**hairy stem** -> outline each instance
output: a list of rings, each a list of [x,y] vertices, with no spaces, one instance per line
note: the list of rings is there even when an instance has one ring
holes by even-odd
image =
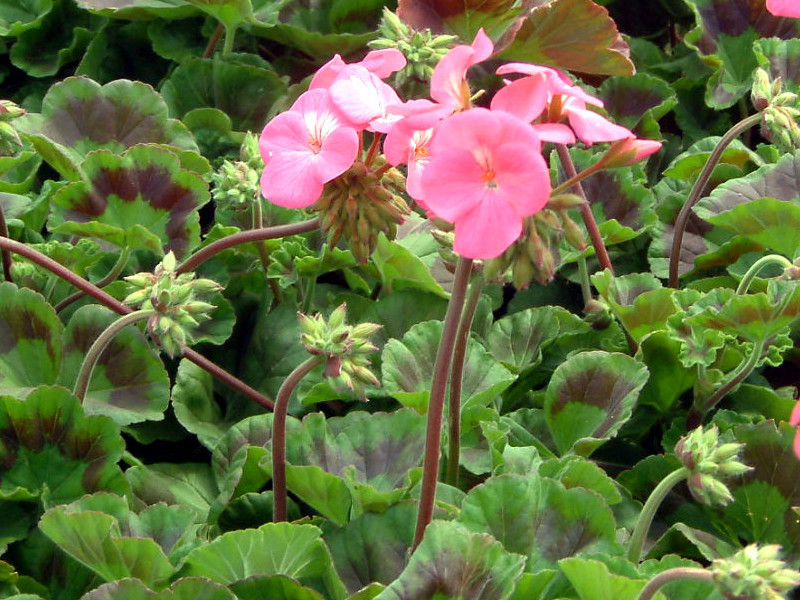
[[[659,589],[663,586],[671,582],[684,580],[689,581],[697,581],[706,582],[712,585],[714,584],[712,572],[700,568],[684,567],[677,567],[661,572],[650,580],[640,593],[637,600],[651,600]]]
[[[442,335],[435,362],[428,409],[425,451],[421,492],[414,541],[414,549],[421,541],[428,523],[432,520],[441,449],[441,431],[444,401],[459,321],[465,303],[466,291],[471,271],[472,260],[459,256],[456,268],[454,283],[445,318]]]
[[[639,563],[645,540],[657,510],[669,492],[680,482],[689,477],[690,471],[685,467],[681,467],[668,475],[661,481],[651,493],[644,505],[640,514],[629,542],[628,559],[635,564]]]
[[[85,398],[94,368],[100,357],[114,337],[121,331],[130,325],[149,318],[157,313],[153,310],[140,310],[123,315],[112,323],[97,337],[88,350],[80,367],[74,387],[73,393],[82,403]]]
[[[470,286],[469,293],[460,320],[456,337],[451,369],[448,417],[449,422],[448,433],[448,442],[447,469],[445,481],[454,487],[458,487],[458,480],[460,457],[460,449],[461,421],[460,417],[463,380],[463,374],[470,332],[483,287],[483,277],[476,277]]]
[[[284,237],[313,231],[319,227],[319,221],[316,217],[309,220],[296,223],[239,232],[218,240],[199,250],[184,261],[176,270],[178,274],[194,270],[201,264],[226,249],[239,245]]]
[[[321,363],[324,357],[317,355],[307,359],[293,370],[282,383],[277,396],[274,412],[272,440],[272,469],[274,508],[274,522],[286,521],[287,517],[286,460],[286,421],[289,402],[292,392],[302,379],[306,375]]]
[[[728,379],[721,385],[704,401],[699,404],[694,406],[687,416],[687,428],[691,430],[701,425],[703,417],[726,395],[742,382],[756,367],[761,357],[764,347],[764,341],[760,340],[754,344],[751,352],[747,359],[741,363],[730,375]]]
[[[691,214],[691,210],[703,193],[708,182],[724,151],[739,134],[760,122],[762,117],[759,112],[746,118],[736,124],[724,134],[712,152],[694,184],[687,199],[679,213],[674,226],[673,240],[669,260],[669,286],[677,289],[679,276],[678,271],[680,253],[684,234]]]
[[[752,282],[761,270],[766,266],[770,264],[777,264],[785,269],[793,266],[792,262],[783,256],[776,254],[772,254],[763,257],[756,261],[748,270],[745,274],[736,290],[736,295],[742,295],[747,293]]]
[[[614,275],[614,270],[609,256],[597,224],[582,186],[577,178],[572,187],[577,195],[582,198],[585,202],[580,206],[581,216],[589,234],[590,239],[600,264],[601,268],[608,268]],[[566,145],[562,144],[556,144],[556,147],[558,155],[569,181],[574,181],[577,177],[577,172]]]
[[[6,249],[22,256],[47,269],[95,299],[101,304],[122,315],[132,313],[132,309],[90,282],[79,276],[52,259],[34,249],[19,242],[0,236],[0,249]],[[247,398],[256,402],[269,410],[273,409],[273,402],[245,383],[190,348],[182,348],[183,356]]]
[[[119,257],[110,271],[99,281],[95,284],[98,288],[102,288],[116,280],[118,276],[122,271],[130,255],[130,251],[126,245],[121,252]],[[86,293],[80,290],[74,293],[60,301],[54,308],[57,313],[61,311],[76,301],[83,297]]]

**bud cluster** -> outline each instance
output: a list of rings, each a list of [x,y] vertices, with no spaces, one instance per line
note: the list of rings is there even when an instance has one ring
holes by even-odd
[[[9,100],[0,100],[0,156],[11,156],[23,145],[18,134],[11,123],[12,120],[24,114],[25,110]]]
[[[560,261],[558,246],[563,239],[577,250],[585,250],[586,244],[583,232],[567,213],[565,207],[557,206],[553,208],[547,208],[523,220],[523,232],[517,241],[513,244],[499,257],[486,261],[486,277],[491,278],[511,268],[511,281],[517,289],[524,289],[533,281],[544,285],[552,280]]]
[[[785,597],[786,593],[800,583],[800,572],[786,568],[786,564],[778,558],[781,546],[773,545],[758,546],[752,543],[728,558],[717,559],[712,562],[711,569],[714,581],[724,597],[730,600],[779,600]]]
[[[419,31],[414,31],[407,25],[394,13],[385,7],[378,31],[380,37],[369,43],[370,47],[377,49],[396,48],[407,58],[407,65],[394,75],[396,87],[401,88],[412,96],[416,96],[426,93],[425,87],[430,80],[435,66],[447,52],[456,40],[457,36],[447,35],[434,35],[429,30]]]
[[[797,122],[800,112],[798,108],[798,95],[794,93],[783,90],[782,77],[771,80],[769,75],[763,68],[757,68],[753,75],[753,85],[751,91],[751,98],[753,105],[763,113],[762,134],[784,152],[792,152],[800,147],[800,127]]]
[[[258,150],[258,140],[252,133],[248,132],[240,150],[240,160],[235,161],[225,160],[216,172],[212,173],[210,177],[212,198],[218,203],[236,208],[245,208],[260,197],[260,176],[265,166]]]
[[[301,333],[301,343],[310,354],[325,357],[325,375],[335,383],[339,383],[365,399],[364,385],[379,386],[380,382],[370,370],[369,354],[378,349],[368,338],[380,329],[381,325],[370,323],[351,325],[345,324],[346,305],[342,304],[333,311],[327,320],[321,315],[309,316],[299,313]]]
[[[209,319],[215,306],[197,299],[197,295],[204,296],[221,290],[222,286],[211,279],[195,279],[194,273],[176,274],[177,263],[173,253],[169,252],[151,273],[143,272],[124,278],[135,289],[124,299],[124,303],[133,306],[139,306],[141,310],[151,310],[156,313],[147,321],[147,330],[150,336],[171,356],[178,354],[183,346],[194,342],[192,332],[201,322]]]
[[[681,462],[690,472],[687,482],[692,496],[701,503],[708,505],[726,505],[734,499],[722,480],[741,475],[752,469],[752,468],[739,461],[740,453],[745,445],[740,443],[719,443],[719,429],[715,426],[707,429],[697,428],[679,440],[675,447],[674,452]]]
[[[357,160],[349,170],[325,185],[322,195],[312,207],[320,213],[320,226],[330,246],[335,246],[342,237],[346,240],[357,261],[366,263],[377,244],[377,236],[380,231],[393,240],[398,226],[411,211],[401,195],[405,180],[397,168],[389,168],[383,157],[375,157],[372,168]]]

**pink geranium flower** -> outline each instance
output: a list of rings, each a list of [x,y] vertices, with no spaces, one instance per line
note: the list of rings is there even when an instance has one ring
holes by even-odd
[[[501,255],[522,233],[522,219],[542,209],[548,201],[551,188],[548,168],[540,152],[540,141],[533,128],[523,121],[505,112],[476,108],[450,116],[438,125],[430,145],[430,159],[422,175],[421,183],[426,204],[435,215],[455,225],[454,251],[468,258],[488,259]]]
[[[344,118],[332,102],[327,89],[305,91],[289,110],[278,115],[267,124],[260,137],[259,146],[265,166],[261,179],[261,189],[265,197],[274,203],[289,208],[309,207],[319,198],[325,184],[344,172],[353,164],[359,148],[358,133]]]
[[[471,94],[466,78],[466,73],[470,67],[488,58],[493,53],[493,43],[481,27],[471,45],[460,45],[453,48],[441,59],[434,69],[431,79],[431,97],[440,104],[450,107],[452,111],[469,109],[470,105]]]
[[[340,71],[335,80],[331,83],[329,90],[332,100],[344,116],[358,129],[368,128],[373,131],[386,133],[400,117],[386,112],[390,107],[400,105],[402,101],[393,89],[364,67],[357,65],[348,65]]]
[[[392,73],[401,69],[406,65],[406,58],[399,50],[391,48],[369,52],[363,60],[354,64],[364,68],[381,79],[388,77]],[[310,84],[309,89],[329,88],[344,68],[349,65],[337,54],[316,72]]]
[[[767,0],[766,4],[768,11],[777,16],[800,18],[800,0]]]

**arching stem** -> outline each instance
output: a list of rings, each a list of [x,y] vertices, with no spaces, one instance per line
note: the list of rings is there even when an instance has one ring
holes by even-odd
[[[677,567],[661,572],[650,580],[640,593],[637,600],[651,600],[662,586],[675,581],[696,581],[705,582],[711,585],[714,584],[713,576],[711,572],[701,568],[685,567]]]
[[[772,264],[777,264],[785,269],[793,266],[792,262],[783,256],[776,254],[772,254],[763,257],[756,261],[748,270],[745,274],[736,290],[736,295],[742,295],[747,293],[752,282],[761,270],[766,266]]]
[[[119,275],[122,271],[130,255],[130,249],[126,246],[122,250],[118,259],[110,271],[99,281],[95,284],[98,288],[102,288],[116,280]],[[87,294],[83,291],[78,291],[60,301],[54,308],[57,313],[61,311]]]
[[[274,507],[273,518],[274,522],[286,521],[287,517],[286,459],[286,421],[289,402],[292,393],[301,380],[324,360],[323,356],[316,355],[307,359],[293,370],[282,383],[276,399],[273,422],[272,445],[272,471]]]

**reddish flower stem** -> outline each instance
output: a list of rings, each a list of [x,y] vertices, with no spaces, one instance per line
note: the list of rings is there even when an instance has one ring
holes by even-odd
[[[176,273],[181,274],[195,269],[201,264],[226,249],[243,244],[291,236],[312,231],[319,227],[319,219],[316,217],[309,220],[290,224],[250,230],[236,233],[216,241],[201,249],[189,257],[176,269]]]
[[[273,511],[273,522],[287,521],[286,457],[286,421],[289,402],[292,392],[302,379],[306,375],[322,362],[324,357],[317,355],[310,357],[294,369],[284,381],[281,386],[277,395],[273,419],[272,448]]]
[[[203,54],[203,58],[209,58],[211,57],[218,42],[225,30],[224,26],[220,23],[216,28],[209,40],[208,44]]]
[[[705,189],[708,182],[724,151],[740,133],[759,123],[763,116],[758,113],[739,121],[724,134],[710,155],[693,186],[687,199],[680,211],[674,225],[673,238],[669,261],[669,287],[677,288],[679,276],[679,259],[683,238],[691,213],[692,208],[700,198]]]
[[[637,600],[651,600],[662,586],[675,581],[696,581],[705,582],[712,585],[714,584],[713,576],[711,572],[701,568],[685,567],[677,567],[661,572],[650,580],[640,593]]]
[[[380,140],[382,136],[378,133],[376,131],[373,135],[371,144],[367,152],[367,155],[364,161],[365,165],[369,166],[371,165],[380,146]]]
[[[13,283],[11,272],[12,260],[10,251],[4,247],[0,253],[2,256],[2,261],[3,273],[5,281]],[[0,203],[0,237],[8,238],[9,234],[2,205]]]
[[[47,269],[92,297],[100,303],[121,315],[132,313],[132,309],[90,282],[77,275],[52,259],[30,247],[5,237],[0,236],[0,249],[8,250],[26,258]],[[234,376],[190,348],[183,347],[183,356],[238,392],[261,405],[269,410],[273,410],[273,402]]]
[[[448,444],[447,469],[445,481],[452,486],[458,486],[458,479],[460,456],[460,449],[461,421],[460,417],[463,380],[463,374],[471,328],[483,287],[483,277],[477,279],[472,283],[466,303],[462,313],[457,332],[450,379]]]
[[[573,187],[576,194],[586,201],[580,208],[583,221],[586,227],[601,268],[608,268],[614,275],[614,270],[609,256],[597,224],[582,186],[578,179]],[[577,172],[568,150],[564,144],[556,144],[556,148],[559,158],[567,176],[571,180],[577,177]]]
[[[421,541],[427,526],[432,519],[434,507],[435,493],[438,477],[441,448],[441,432],[444,401],[457,333],[458,325],[464,304],[471,271],[472,260],[460,256],[457,263],[453,288],[449,302],[434,368],[427,419],[426,441],[421,492],[413,548],[417,547]]]

